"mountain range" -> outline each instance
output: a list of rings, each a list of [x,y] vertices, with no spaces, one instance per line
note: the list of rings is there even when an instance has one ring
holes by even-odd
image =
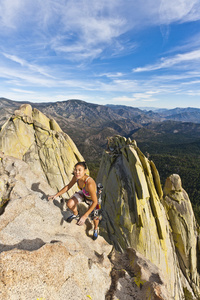
[[[200,204],[200,188],[198,185],[200,175],[198,171],[200,168],[200,108],[180,108],[170,109],[144,110],[134,107],[130,107],[122,105],[101,105],[89,103],[78,99],[57,102],[37,103],[15,101],[3,98],[0,98],[0,126],[2,126],[5,122],[21,104],[28,103],[42,112],[50,118],[54,118],[64,132],[68,134],[73,140],[92,171],[92,176],[96,176],[98,171],[103,149],[106,149],[107,140],[110,136],[119,135],[136,140],[140,149],[154,161],[159,171],[162,183],[171,173],[178,173],[182,179],[184,188],[190,193],[190,198],[193,203]],[[200,220],[200,208],[198,213]]]
[[[189,108],[161,109],[156,111],[150,110],[143,110],[138,108],[119,105],[101,105],[89,103],[81,100],[70,100],[57,102],[41,103],[21,102],[9,100],[10,99],[0,98],[0,126],[11,116],[15,109],[18,109],[21,104],[28,103],[41,111],[48,116],[54,118],[58,123],[64,132],[66,132],[74,141],[86,160],[90,162],[99,161],[101,157],[102,150],[105,146],[107,137],[115,135],[121,135],[126,137],[137,138],[137,142],[143,142],[148,136],[154,139],[164,135],[171,133],[170,140],[168,138],[168,143],[176,142],[178,137],[184,140],[186,139],[193,142],[196,139],[200,138],[200,109],[196,108]]]

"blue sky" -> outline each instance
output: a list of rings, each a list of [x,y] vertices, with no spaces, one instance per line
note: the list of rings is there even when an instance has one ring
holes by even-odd
[[[163,108],[186,107],[200,107],[200,0],[68,0],[0,0],[0,96],[17,101],[48,102],[62,101],[70,99],[80,99],[88,102],[102,104],[118,104],[139,107],[159,107]]]

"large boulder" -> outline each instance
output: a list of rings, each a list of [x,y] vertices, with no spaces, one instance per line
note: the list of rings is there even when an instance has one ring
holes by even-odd
[[[15,111],[14,115],[3,125],[0,134],[0,151],[4,152],[7,155],[13,156],[27,162],[32,170],[43,176],[55,190],[59,190],[68,183],[72,176],[74,165],[79,161],[84,160],[74,143],[68,135],[64,133],[54,119],[50,119],[38,110],[36,108],[32,109],[31,105],[27,104],[23,104],[20,109]],[[74,191],[72,188],[68,195],[71,196]]]
[[[160,269],[139,253],[135,249],[131,248],[127,248],[121,255],[114,250],[111,255],[111,260],[114,266],[111,273],[112,282],[111,286],[106,295],[106,300],[112,299],[113,295],[120,299],[133,300],[131,299],[140,300],[167,300],[171,299],[169,291],[168,292],[163,275]]]
[[[113,244],[117,250],[122,252],[129,247],[133,248],[148,259],[161,270],[169,293],[169,299],[197,299],[200,295],[199,285],[197,276],[198,270],[193,270],[197,267],[197,256],[193,255],[187,264],[189,273],[194,271],[194,275],[186,276],[179,264],[179,258],[176,251],[177,247],[174,242],[173,236],[176,232],[172,233],[171,224],[163,202],[163,195],[158,172],[154,164],[146,158],[137,146],[135,142],[120,136],[109,138],[107,150],[104,151],[97,180],[103,183],[104,191],[102,198],[103,214],[103,220],[101,224],[101,233],[109,243]],[[196,252],[197,240],[197,234],[194,217],[187,225],[192,230],[191,237],[187,239],[185,233],[185,244],[188,241],[191,253]],[[190,211],[185,212],[188,216],[185,220],[191,217]],[[194,286],[190,283],[195,279]],[[195,242],[192,246],[192,238]],[[193,264],[195,258],[196,262]]]
[[[0,299],[11,300],[31,299],[29,300],[42,299],[57,300],[70,299],[74,300],[81,299],[91,299],[103,300],[110,286],[111,282],[110,274],[111,266],[108,256],[112,248],[101,236],[94,242],[92,238],[92,225],[89,219],[85,226],[77,226],[75,220],[70,224],[65,221],[67,216],[69,216],[69,212],[63,210],[62,201],[55,200],[50,202],[47,201],[47,196],[53,193],[52,189],[45,180],[31,170],[28,164],[16,158],[0,154],[0,195],[3,202],[0,214]]]

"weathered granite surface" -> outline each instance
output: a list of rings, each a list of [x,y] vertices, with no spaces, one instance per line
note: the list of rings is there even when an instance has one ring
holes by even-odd
[[[108,148],[103,155],[97,181],[103,183],[103,219],[100,226],[101,235],[96,241],[92,241],[92,225],[89,219],[83,227],[77,226],[74,220],[70,225],[64,221],[70,213],[64,210],[63,202],[58,199],[53,202],[47,202],[47,196],[53,194],[71,180],[74,164],[83,159],[73,142],[60,128],[57,123],[29,105],[23,105],[5,124],[0,133],[0,204],[0,298],[8,300],[35,299],[61,300],[68,299],[145,300],[183,300],[200,299],[200,282],[199,277],[200,267],[200,248],[199,231],[187,193],[182,188],[180,177],[175,174],[168,178],[162,191],[158,172],[153,162],[148,160],[139,149],[135,141],[118,136],[109,139]],[[84,205],[79,205],[79,211],[84,210]],[[77,188],[75,187],[66,197],[70,196]],[[117,249],[110,254],[113,245]]]
[[[53,193],[52,189],[45,180],[31,170],[28,164],[16,158],[7,156],[0,154],[0,180],[1,186],[0,193],[1,199],[7,198],[7,203],[1,208],[0,223],[0,299],[11,300],[21,300],[26,299],[33,300],[40,299],[57,300],[72,299],[90,299],[86,296],[89,295],[92,299],[103,300],[107,291],[110,287],[111,281],[110,274],[111,268],[111,264],[108,256],[112,248],[101,236],[94,242],[92,238],[92,224],[88,221],[86,225],[81,227],[77,225],[75,221],[70,224],[65,221],[67,216],[69,216],[69,212],[63,210],[63,206],[59,199],[52,202],[47,202],[47,196]]]
[[[65,211],[61,200],[57,199],[52,202],[47,202],[47,196],[54,192],[45,180],[31,170],[28,164],[16,158],[4,155],[0,153],[0,195],[1,199],[0,220],[0,299],[11,300],[35,299],[62,300],[90,299],[95,300],[132,300],[146,300],[153,299],[167,300],[166,285],[161,271],[141,254],[130,248],[122,254],[118,253],[112,249],[112,245],[108,244],[100,235],[96,241],[92,241],[92,224],[89,219],[84,227],[77,226],[75,220],[70,224],[65,221],[70,212]],[[85,207],[78,206],[80,213]]]
[[[74,143],[68,135],[64,133],[54,119],[48,119],[45,115],[35,108],[33,110],[30,104],[23,104],[3,126],[0,132],[0,151],[4,152],[7,155],[13,156],[27,162],[32,170],[43,176],[53,188],[59,190],[68,183],[72,176],[74,166],[78,161],[82,161],[84,160]],[[73,188],[69,193],[70,197],[73,193]]]
[[[180,176],[176,174],[174,174],[167,178],[164,188],[164,198],[162,202],[166,210],[172,232],[172,234],[176,252],[178,259],[179,265],[183,275],[189,283],[196,295],[199,296],[200,286],[200,258],[199,227],[195,219],[193,211],[192,206],[187,193],[182,187]]]
[[[101,232],[107,241],[113,244],[115,248],[122,252],[129,247],[133,248],[147,258],[161,270],[169,293],[169,299],[196,299],[200,297],[199,268],[199,250],[197,225],[192,211],[191,204],[179,181],[178,184],[170,183],[177,180],[175,175],[168,179],[164,191],[164,197],[161,186],[159,175],[154,164],[146,158],[137,146],[135,142],[119,136],[108,139],[108,148],[103,154],[98,179],[104,185],[103,200],[103,220],[101,226]]]

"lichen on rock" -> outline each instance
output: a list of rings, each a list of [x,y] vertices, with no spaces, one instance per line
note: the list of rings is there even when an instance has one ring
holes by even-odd
[[[71,178],[74,166],[76,162],[83,160],[82,156],[79,152],[76,146],[69,136],[63,132],[55,120],[50,119],[38,110],[34,108],[33,110],[30,104],[23,104],[14,114],[3,126],[0,133],[0,150],[6,154],[23,160],[29,164],[32,170],[43,176],[55,190],[60,190],[64,185],[68,183]],[[72,195],[74,189],[72,188],[68,195]]]
[[[184,299],[185,294],[189,294],[192,300],[200,296],[199,281],[199,277],[197,265],[197,233],[195,220],[191,211],[191,204],[189,200],[185,198],[185,193],[182,188],[180,183],[175,177],[171,183],[168,179],[163,195],[159,174],[153,162],[149,161],[137,146],[135,142],[120,136],[116,136],[108,139],[108,146],[102,157],[98,178],[98,182],[102,182],[104,189],[102,207],[103,205],[103,220],[101,224],[101,232],[107,241],[114,245],[117,250],[123,252],[129,247],[133,248],[141,253],[161,270],[164,277],[167,288],[170,292],[169,299]],[[166,190],[168,195],[175,197],[175,203],[172,205],[166,196]],[[181,202],[182,197],[187,204],[188,210]],[[187,217],[179,214],[182,207]],[[173,205],[179,207],[175,212]],[[175,219],[179,219],[178,223]]]
[[[173,239],[180,267],[181,270],[184,276],[192,287],[196,295],[199,295],[200,287],[200,271],[199,264],[200,250],[198,246],[199,237],[198,230],[198,225],[195,219],[191,203],[188,196],[186,192],[182,187],[181,179],[178,174],[173,174],[167,178],[164,188],[164,195],[163,204],[166,210],[170,225],[171,226]]]

